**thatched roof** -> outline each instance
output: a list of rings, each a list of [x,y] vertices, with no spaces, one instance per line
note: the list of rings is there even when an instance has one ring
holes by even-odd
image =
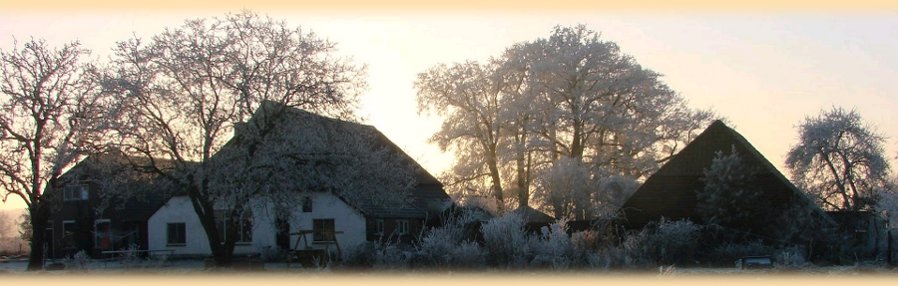
[[[49,189],[48,196],[62,196],[61,192],[68,184],[88,184],[91,194],[92,206],[96,207],[103,199],[108,200],[109,207],[104,210],[102,217],[113,218],[119,221],[132,222],[144,222],[171,197],[183,193],[159,175],[135,168],[134,164],[147,164],[148,159],[144,157],[127,156],[118,151],[94,154],[85,158],[63,174],[59,181],[61,188],[57,190]],[[165,171],[173,171],[170,160],[157,160],[157,164]]]
[[[262,105],[245,124],[249,125],[260,120],[272,120],[273,127],[270,132],[277,132],[279,136],[268,136],[264,138],[278,137],[282,139],[317,143],[315,160],[341,164],[338,156],[346,156],[340,144],[372,144],[372,149],[387,150],[389,155],[403,162],[402,167],[412,175],[415,186],[409,191],[405,203],[393,204],[373,203],[373,199],[350,194],[356,190],[330,190],[346,202],[368,216],[383,218],[420,218],[435,217],[451,204],[451,200],[445,192],[441,183],[382,133],[373,126],[327,117],[293,107],[288,107],[278,103],[266,101]],[[220,157],[229,153],[234,154],[235,148],[242,148],[238,142],[242,133],[249,129],[244,126],[238,126],[234,137],[222,147],[215,157]],[[377,178],[360,177],[347,174],[343,177],[358,178],[360,186],[369,182],[373,184]],[[278,142],[262,142],[261,148],[272,148]],[[352,140],[355,138],[372,138],[372,140]],[[346,168],[334,168],[341,171],[351,171]],[[310,187],[319,191],[325,188]],[[305,185],[317,185],[316,181]],[[276,160],[291,160],[286,157]],[[297,148],[306,148],[300,144]],[[330,174],[338,177],[342,174]],[[318,132],[308,132],[315,129]]]
[[[717,153],[730,154],[734,149],[742,158],[743,162],[753,165],[758,171],[757,184],[763,192],[757,201],[744,203],[749,204],[763,204],[781,206],[797,206],[811,209],[821,220],[828,220],[823,211],[799,190],[741,135],[718,120],[714,122],[703,132],[648,179],[628,200],[622,207],[624,221],[629,228],[640,228],[649,222],[658,220],[662,217],[673,220],[689,219],[697,222],[701,221],[696,213],[696,191],[703,189],[704,185],[701,179],[704,175],[704,171],[710,167]]]

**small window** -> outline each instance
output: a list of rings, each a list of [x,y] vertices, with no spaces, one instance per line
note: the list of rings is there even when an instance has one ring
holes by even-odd
[[[334,219],[313,219],[313,241],[335,241],[335,228]]]
[[[382,219],[377,219],[375,222],[375,231],[376,235],[382,236],[384,233],[384,220]]]
[[[409,228],[409,224],[408,220],[397,220],[397,226],[396,231],[398,235],[403,235],[408,234]]]
[[[95,233],[94,243],[95,241],[95,248],[103,250],[107,250],[111,249],[112,243],[111,228],[109,219],[99,219],[95,221],[94,229],[95,228],[94,235]]]
[[[76,184],[74,185],[70,185],[63,188],[63,195],[64,201],[71,201],[88,200],[88,191],[86,185]]]
[[[167,223],[167,243],[169,246],[174,245],[186,245],[186,223]]]
[[[305,212],[312,212],[312,199],[309,197],[304,197],[302,201],[302,211]]]

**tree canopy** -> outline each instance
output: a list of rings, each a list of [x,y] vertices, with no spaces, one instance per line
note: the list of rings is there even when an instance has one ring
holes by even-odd
[[[710,113],[689,108],[684,100],[661,81],[660,74],[642,67],[631,57],[621,52],[615,43],[601,39],[598,33],[583,26],[567,27],[554,27],[549,37],[516,44],[485,63],[471,62],[438,65],[420,74],[417,82],[419,111],[436,113],[445,119],[441,129],[431,138],[445,150],[451,150],[456,154],[457,164],[445,177],[455,193],[479,194],[494,197],[500,207],[506,205],[505,193],[510,190],[520,206],[527,206],[532,192],[536,190],[541,194],[538,204],[560,216],[589,217],[595,212],[582,209],[573,210],[566,206],[574,203],[576,190],[555,183],[563,171],[586,172],[583,176],[588,193],[602,193],[600,179],[616,176],[634,181],[647,176],[693,137],[710,117]],[[603,205],[607,196],[599,195],[577,205]],[[573,161],[564,164],[583,168],[554,167],[562,157]]]
[[[887,179],[890,169],[883,150],[884,137],[864,122],[857,111],[835,107],[814,117],[807,117],[799,126],[799,142],[791,148],[787,156],[786,164],[799,187],[815,198],[822,208],[835,210],[864,210],[873,208],[876,204],[880,192],[889,187]]]

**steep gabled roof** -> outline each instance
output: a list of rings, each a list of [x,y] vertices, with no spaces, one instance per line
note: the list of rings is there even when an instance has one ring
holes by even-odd
[[[688,218],[694,221],[700,221],[695,211],[697,202],[696,191],[703,189],[704,185],[701,179],[704,175],[704,170],[710,167],[717,153],[729,154],[734,150],[741,155],[744,163],[756,166],[759,170],[757,181],[764,191],[757,202],[744,202],[748,204],[781,204],[813,208],[818,217],[824,220],[828,219],[822,211],[781,173],[756,149],[741,135],[718,120],[714,122],[704,131],[655,173],[644,182],[622,207],[624,218],[629,228],[639,228],[651,221],[656,221],[662,217],[675,220]]]
[[[239,142],[243,132],[249,132],[251,126],[273,126],[268,132],[277,133],[278,137],[267,135],[261,138],[276,138],[261,143],[260,148],[270,148],[280,140],[296,140],[318,146],[314,150],[316,160],[340,164],[340,160],[335,158],[346,155],[340,147],[344,144],[354,144],[360,142],[375,145],[369,149],[385,150],[389,156],[394,156],[403,162],[402,167],[413,174],[415,187],[408,192],[407,203],[398,203],[386,205],[374,202],[375,200],[354,195],[352,190],[335,190],[326,188],[310,187],[313,191],[329,190],[333,192],[347,203],[368,216],[376,217],[419,218],[435,216],[446,207],[451,200],[444,190],[440,182],[378,130],[373,126],[331,118],[266,100],[246,123],[238,125],[235,136],[220,149],[213,157],[221,157],[225,154],[236,152],[237,148],[243,148]],[[266,124],[259,124],[261,120],[271,120]],[[296,148],[305,148],[300,143]],[[354,138],[365,138],[354,142]],[[290,160],[285,157],[276,160]],[[359,178],[359,180],[366,180],[369,178]],[[317,184],[312,181],[309,185]],[[355,177],[348,174],[347,177]]]
[[[103,216],[107,218],[114,218],[119,221],[145,221],[171,197],[180,192],[160,176],[136,170],[132,164],[133,162],[142,163],[147,162],[147,158],[128,156],[116,151],[91,155],[85,158],[70,169],[60,177],[60,183],[63,187],[69,184],[86,184],[90,186],[91,192],[105,192],[104,194],[92,193],[90,198],[98,200],[107,200],[109,205],[105,210]],[[156,162],[161,168],[171,170],[165,166],[171,166],[171,161]],[[50,196],[56,196],[61,195],[58,190],[50,190]],[[101,203],[97,201],[92,205],[96,206]],[[106,198],[100,198],[103,194]]]

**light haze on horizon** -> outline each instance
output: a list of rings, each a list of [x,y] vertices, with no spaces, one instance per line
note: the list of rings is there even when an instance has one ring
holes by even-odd
[[[426,141],[441,126],[439,118],[418,114],[414,86],[417,74],[439,63],[451,63],[469,60],[483,61],[500,54],[514,43],[548,37],[553,26],[582,24],[601,33],[603,39],[615,42],[641,65],[664,75],[662,80],[688,100],[691,107],[712,109],[745,137],[780,170],[785,170],[783,163],[786,152],[799,139],[796,127],[803,118],[834,106],[857,109],[865,121],[886,137],[886,154],[895,166],[898,130],[894,109],[898,104],[898,12],[839,13],[757,12],[623,12],[541,13],[537,11],[510,13],[480,12],[454,13],[361,11],[304,13],[296,10],[259,9],[254,11],[311,31],[336,43],[340,54],[352,57],[354,63],[368,65],[368,90],[362,94],[360,111],[365,123],[376,127],[433,174],[451,169],[453,158]],[[106,59],[115,42],[135,36],[145,38],[181,24],[185,19],[219,17],[229,11],[161,11],[145,12],[103,10],[95,12],[77,11],[0,11],[0,49],[12,50],[14,37],[20,44],[30,37],[46,39],[52,47],[77,39],[99,59]],[[25,207],[19,198],[11,197],[0,209]]]

